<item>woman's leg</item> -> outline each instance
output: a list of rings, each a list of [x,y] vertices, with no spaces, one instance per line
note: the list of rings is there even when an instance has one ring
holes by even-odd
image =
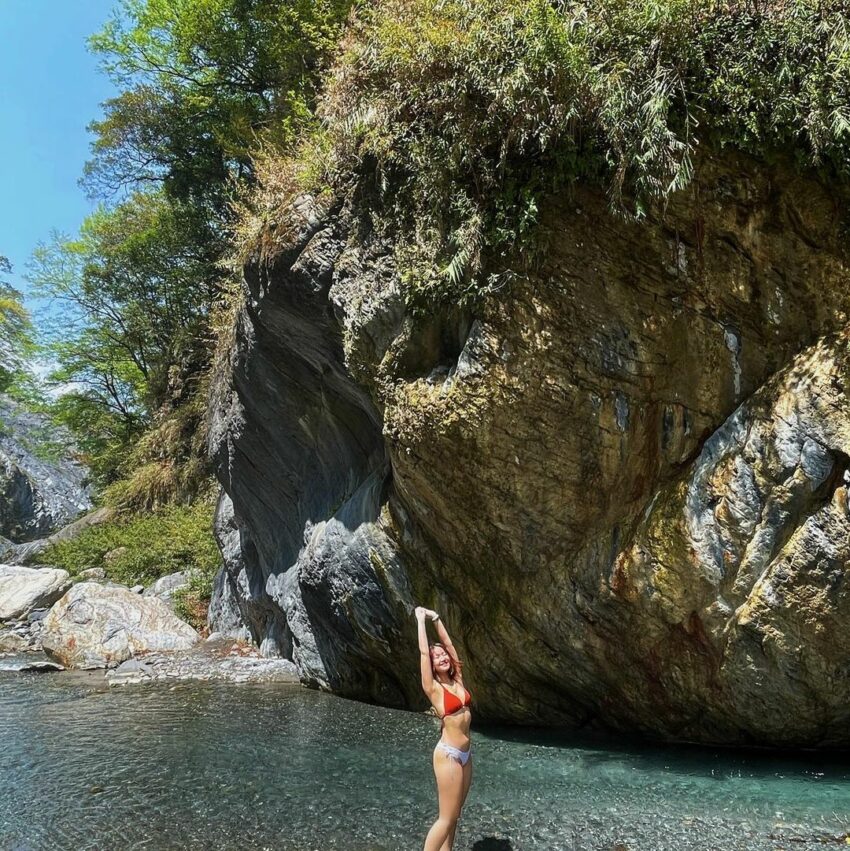
[[[425,840],[424,851],[440,851],[452,832],[460,813],[460,805],[463,786],[463,771],[458,761],[450,757],[441,748],[435,748],[433,762],[438,791],[439,815],[429,831]]]
[[[462,780],[458,819],[459,819],[469,788],[471,782],[472,772],[472,760],[471,755],[466,764],[462,768]],[[453,851],[453,846],[458,822],[455,821],[447,837],[439,851]]]
[[[442,846],[440,847],[439,851],[452,851],[457,826],[457,822],[455,822]]]
[[[465,766],[463,766],[463,781],[462,786],[461,807],[462,809],[469,791],[472,778],[472,758],[471,754]]]

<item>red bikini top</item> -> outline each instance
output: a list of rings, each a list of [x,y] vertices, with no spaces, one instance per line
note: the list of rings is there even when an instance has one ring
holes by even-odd
[[[444,690],[444,707],[443,718],[447,715],[453,714],[471,703],[471,694],[464,688],[464,700],[462,703],[459,698],[449,690],[446,687],[443,683],[440,683]]]

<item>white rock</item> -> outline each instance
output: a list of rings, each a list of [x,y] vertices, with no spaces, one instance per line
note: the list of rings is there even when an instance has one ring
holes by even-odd
[[[33,609],[49,607],[64,594],[72,584],[67,571],[51,567],[33,568],[11,565],[0,565],[0,620],[22,618]]]
[[[171,602],[174,592],[187,586],[189,582],[191,571],[179,571],[159,578],[150,586],[144,590],[144,595],[160,597],[167,602]]]
[[[43,622],[42,646],[47,654],[68,667],[103,667],[116,664],[138,654],[153,650],[172,651],[190,648],[200,640],[198,633],[190,626],[175,616],[167,604],[156,597],[143,597],[123,587],[84,581],[74,586],[50,612]]]

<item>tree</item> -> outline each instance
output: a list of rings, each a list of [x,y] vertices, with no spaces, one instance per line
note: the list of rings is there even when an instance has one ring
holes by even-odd
[[[28,277],[37,295],[61,307],[45,330],[50,357],[57,365],[50,378],[55,385],[69,388],[55,408],[61,419],[76,432],[98,426],[103,432],[100,442],[87,435],[93,457],[118,458],[114,446],[139,436],[169,396],[172,367],[197,370],[206,357],[207,318],[218,274],[216,259],[220,251],[219,239],[197,208],[168,199],[162,191],[135,193],[113,209],[100,208],[84,222],[78,239],[73,240],[55,233],[50,244],[36,248]]]
[[[22,294],[5,280],[0,279],[0,392],[9,392],[15,384],[25,383],[29,376],[28,361],[34,350],[30,315],[24,306]],[[0,274],[5,275],[11,274],[12,266],[5,256],[0,255]]]
[[[251,177],[251,152],[260,137],[279,145],[288,145],[309,118],[316,93],[320,61],[334,45],[352,0],[123,0],[120,10],[90,42],[92,50],[104,57],[103,67],[125,91],[105,103],[105,116],[89,126],[98,137],[93,147],[94,157],[86,166],[84,181],[92,194],[108,195],[126,187],[161,182],[172,197],[210,205],[220,215],[225,215],[227,179]]]

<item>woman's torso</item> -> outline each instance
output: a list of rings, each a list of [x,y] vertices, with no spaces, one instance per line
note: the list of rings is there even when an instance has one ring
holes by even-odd
[[[450,686],[440,683],[442,706],[438,705],[438,713],[442,713],[442,732],[441,739],[447,744],[462,750],[468,749],[470,741],[471,711],[469,705],[471,697],[466,689],[458,683],[454,683]]]

